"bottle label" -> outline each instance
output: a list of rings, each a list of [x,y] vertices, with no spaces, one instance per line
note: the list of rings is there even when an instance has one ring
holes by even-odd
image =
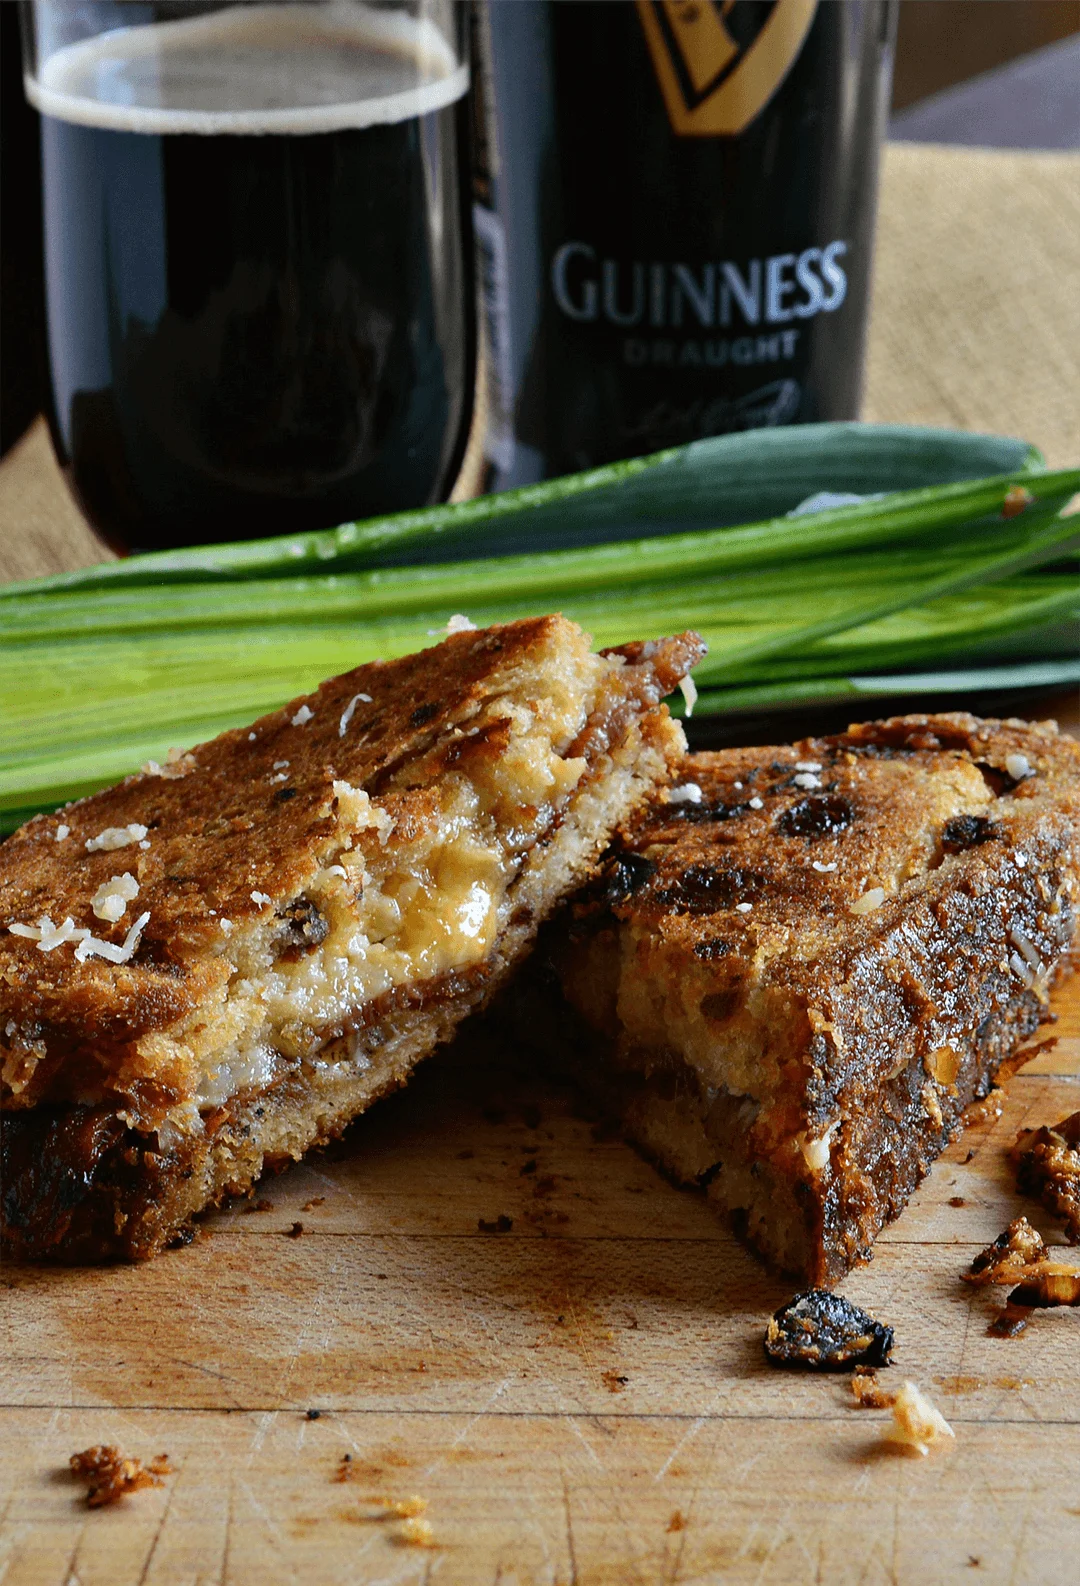
[[[740,134],[776,94],[799,54],[817,10],[818,0],[774,0],[763,23],[753,32],[761,7],[742,0],[637,0],[637,10],[673,133],[679,136],[715,137]]]

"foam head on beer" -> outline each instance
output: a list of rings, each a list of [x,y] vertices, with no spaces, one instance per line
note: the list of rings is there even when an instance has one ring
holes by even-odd
[[[41,63],[38,76],[27,78],[27,94],[40,112],[82,125],[149,134],[321,133],[404,121],[455,102],[467,89],[467,70],[440,29],[428,17],[333,2],[325,5],[246,5],[175,20],[114,29],[61,46]]]

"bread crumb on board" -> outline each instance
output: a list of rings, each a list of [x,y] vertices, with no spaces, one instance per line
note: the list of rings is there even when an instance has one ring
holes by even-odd
[[[387,1518],[406,1520],[418,1517],[425,1513],[428,1507],[428,1500],[417,1495],[413,1495],[405,1499],[390,1501],[387,1506],[386,1513]]]
[[[433,1527],[428,1520],[420,1518],[407,1518],[401,1524],[397,1534],[399,1545],[431,1548],[435,1546]]]
[[[861,1371],[851,1378],[851,1390],[859,1408],[892,1409],[894,1419],[883,1428],[885,1441],[910,1449],[921,1456],[926,1456],[936,1445],[946,1446],[956,1438],[952,1429],[928,1397],[913,1382],[905,1381],[899,1389],[891,1390],[882,1386],[874,1371]]]
[[[1067,1263],[1046,1261],[1023,1278],[1021,1282],[1008,1296],[1008,1305],[1035,1309],[1080,1306],[1080,1268]]]
[[[859,1371],[851,1378],[850,1386],[857,1405],[861,1408],[870,1408],[881,1409],[891,1407],[895,1399],[895,1391],[882,1386],[875,1371]]]
[[[840,1295],[826,1289],[813,1289],[797,1295],[773,1315],[768,1324],[764,1345],[766,1357],[772,1365],[827,1371],[849,1371],[864,1366],[887,1366],[894,1341],[894,1331]]]
[[[162,1487],[164,1476],[172,1473],[172,1467],[166,1454],[155,1456],[145,1468],[140,1460],[123,1456],[115,1445],[95,1445],[70,1456],[69,1465],[75,1477],[87,1485],[87,1507],[101,1507],[115,1503],[128,1494],[149,1487]]]
[[[955,1440],[955,1434],[938,1409],[914,1383],[906,1380],[892,1399],[893,1423],[885,1429],[884,1435],[887,1441],[912,1450],[920,1456],[927,1456],[933,1447],[950,1446]]]
[[[370,1510],[355,1517],[366,1523],[380,1523],[394,1521],[410,1521],[419,1517],[427,1510],[428,1500],[415,1494],[403,1499],[394,1499],[384,1495],[375,1495],[363,1498],[359,1501]]]
[[[1017,1170],[1017,1182],[1021,1190],[1040,1199],[1045,1208],[1064,1222],[1067,1238],[1071,1244],[1080,1244],[1080,1110],[1056,1124],[1021,1132],[1011,1154]]]
[[[1046,1254],[1046,1243],[1023,1215],[1012,1221],[993,1243],[975,1257],[968,1272],[961,1275],[965,1282],[978,1286],[1005,1284],[1013,1282],[1029,1268],[1042,1261]]]
[[[989,1325],[988,1335],[1001,1338],[1014,1338],[1024,1332],[1034,1310],[1080,1306],[1080,1267],[1053,1259],[1040,1234],[1022,1216],[1013,1220],[998,1238],[974,1259],[968,1272],[961,1275],[965,1282],[979,1286],[1004,1286],[1014,1284],[1006,1303]],[[1046,1129],[1028,1132],[1028,1138],[1049,1133]]]

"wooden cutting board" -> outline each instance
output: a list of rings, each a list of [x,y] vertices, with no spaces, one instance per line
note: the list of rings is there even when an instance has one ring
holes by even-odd
[[[968,1129],[843,1291],[896,1327],[896,1371],[927,1389],[956,1430],[955,1448],[925,1460],[887,1447],[880,1436],[887,1414],[855,1409],[846,1378],[816,1379],[770,1370],[761,1354],[764,1320],[791,1290],[763,1272],[694,1195],[671,1188],[629,1148],[595,1128],[571,1090],[530,1073],[512,1054],[472,1046],[428,1063],[407,1091],[374,1109],[337,1149],[266,1184],[264,1209],[237,1206],[213,1218],[199,1242],[145,1266],[56,1272],[7,1264],[0,1279],[0,1579],[4,1586],[270,1586],[274,1583],[439,1582],[440,1586],[727,1582],[1074,1582],[1080,1575],[1080,1311],[1041,1314],[1015,1341],[986,1337],[994,1297],[958,1281],[971,1259],[1021,1209],[1056,1243],[1055,1222],[1017,1194],[1005,1155],[1019,1126],[1056,1121],[1080,1106],[1080,975],[1056,995],[1056,1041],[1012,1081],[1003,1115]],[[145,1460],[165,1451],[175,1470],[164,1486],[92,1513],[66,1469],[70,1453],[103,1441]],[[424,1498],[434,1546],[408,1544],[385,1502]],[[347,1453],[354,1479],[334,1480]],[[481,1232],[502,1215],[510,1231]]]

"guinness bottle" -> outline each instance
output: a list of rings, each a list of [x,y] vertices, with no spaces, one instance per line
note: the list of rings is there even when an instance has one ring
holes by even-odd
[[[474,14],[484,122],[474,215],[481,270],[491,488],[500,489],[734,429],[853,417],[858,415],[869,291],[879,146],[888,105],[895,6],[885,0],[492,0]]]

